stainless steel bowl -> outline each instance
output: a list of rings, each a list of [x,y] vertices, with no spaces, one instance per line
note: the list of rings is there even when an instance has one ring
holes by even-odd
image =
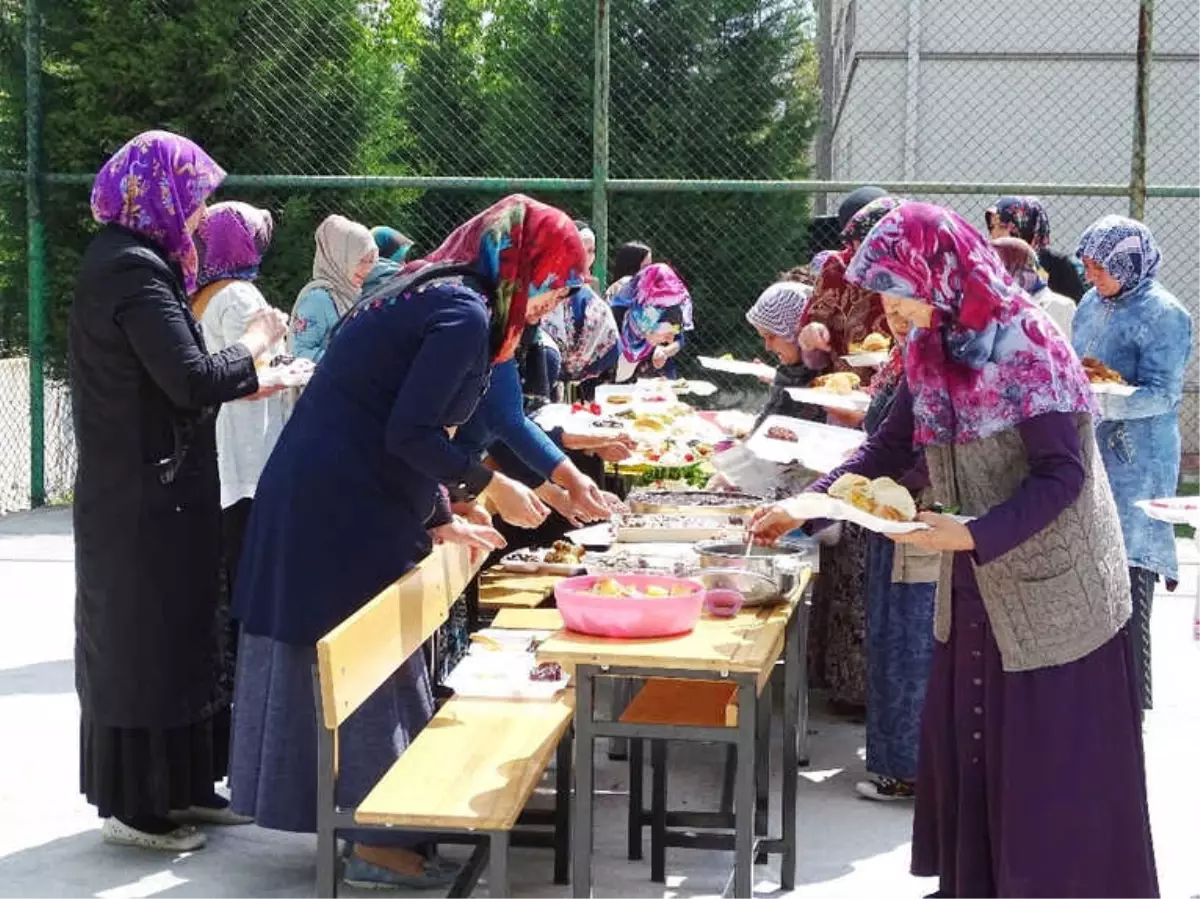
[[[793,541],[772,546],[753,546],[747,554],[747,545],[740,541],[708,541],[696,544],[695,550],[699,558],[700,575],[707,569],[725,572],[742,570],[775,584],[777,599],[790,598],[798,586],[799,576],[803,568],[810,567],[816,571],[818,552],[815,543]]]

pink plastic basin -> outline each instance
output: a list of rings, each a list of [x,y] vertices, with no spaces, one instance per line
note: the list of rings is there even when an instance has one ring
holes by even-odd
[[[596,636],[619,638],[648,638],[684,634],[693,630],[703,608],[705,590],[694,582],[674,577],[636,574],[578,576],[562,580],[555,587],[556,605],[568,630]],[[609,597],[588,592],[596,582],[609,577],[621,584],[643,591],[652,585],[669,589],[683,585],[691,590],[687,595],[650,598]]]

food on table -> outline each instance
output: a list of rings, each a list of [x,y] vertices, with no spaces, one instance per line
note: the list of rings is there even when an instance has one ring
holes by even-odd
[[[639,415],[632,409],[624,409],[613,413],[613,417],[620,420],[635,420]]]
[[[779,426],[773,426],[767,429],[766,437],[769,439],[784,441],[793,443],[798,442],[798,437],[795,432],[787,428]]]
[[[634,418],[633,424],[635,428],[646,430],[661,431],[666,430],[666,425],[661,418],[653,415],[639,415]]]
[[[1090,382],[1094,384],[1114,384],[1123,385],[1127,382],[1118,372],[1110,368],[1100,361],[1092,357],[1084,357],[1081,361]]]
[[[721,517],[712,515],[697,516],[651,513],[653,514],[627,514],[618,521],[618,526],[627,529],[710,529],[727,524],[730,528],[742,526],[745,518],[737,513]]]
[[[585,404],[586,403],[577,402],[572,404],[571,410],[573,414],[586,412],[590,414],[598,416],[602,414],[602,410],[599,404],[594,402]]]
[[[857,474],[845,474],[837,479],[827,490],[827,495],[845,502],[864,512],[886,520],[901,522],[912,522],[918,513],[910,492],[892,479],[884,477],[871,480]]]
[[[564,678],[564,673],[562,668],[557,662],[542,662],[535,665],[529,672],[529,680],[537,682],[550,682],[559,681]]]
[[[612,577],[605,577],[597,580],[592,586],[588,592],[597,595],[618,598],[664,598],[690,595],[699,588],[681,584],[668,587],[657,585],[648,585],[643,592],[632,586],[623,584]]]
[[[490,636],[478,632],[470,634],[469,641],[489,651],[498,651],[502,649],[502,644]]]
[[[612,405],[629,405],[632,401],[632,397],[624,394],[614,394],[607,397],[606,400],[607,404]]]
[[[848,348],[850,354],[888,352],[891,348],[892,342],[890,337],[876,332],[874,332],[866,336],[860,343],[851,343]]]
[[[853,372],[838,372],[818,377],[812,381],[813,388],[840,395],[847,395],[861,388],[861,378]]]
[[[585,548],[563,540],[554,542],[549,550],[545,553],[543,561],[549,564],[578,564],[583,558],[586,552]]]
[[[623,427],[622,421],[616,418],[601,418],[593,421],[590,426],[600,429],[619,429]]]
[[[765,498],[751,494],[738,492],[698,491],[687,490],[677,491],[663,490],[661,491],[638,491],[628,495],[627,500],[630,505],[642,504],[648,506],[658,505],[677,507],[718,508],[725,507],[752,507],[767,502]],[[705,449],[711,450],[711,447],[697,447],[698,452],[704,454]]]
[[[735,357],[732,353],[725,353],[718,357],[719,359],[724,360],[733,361]]]

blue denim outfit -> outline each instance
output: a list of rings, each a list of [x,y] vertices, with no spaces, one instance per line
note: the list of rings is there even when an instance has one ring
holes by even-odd
[[[1151,519],[1134,505],[1137,501],[1175,495],[1179,476],[1181,445],[1178,415],[1182,397],[1183,380],[1192,342],[1192,321],[1184,307],[1155,280],[1149,279],[1111,301],[1092,289],[1084,296],[1076,314],[1072,344],[1080,357],[1093,357],[1121,374],[1127,383],[1138,388],[1130,397],[1098,396],[1102,415],[1096,434],[1119,512],[1129,565],[1148,569],[1171,581],[1179,579],[1173,527]]]

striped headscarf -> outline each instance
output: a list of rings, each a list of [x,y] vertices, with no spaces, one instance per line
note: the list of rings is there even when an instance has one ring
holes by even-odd
[[[795,342],[798,337],[805,311],[812,293],[811,288],[798,282],[785,281],[776,283],[767,288],[746,313],[746,320],[754,327],[781,338]]]

